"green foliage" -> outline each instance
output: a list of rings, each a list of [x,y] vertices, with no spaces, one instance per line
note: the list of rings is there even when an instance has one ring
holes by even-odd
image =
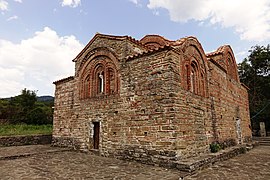
[[[213,153],[215,153],[221,150],[222,149],[221,145],[217,142],[214,142],[210,144],[210,151]]]
[[[44,106],[40,107],[36,107],[27,113],[26,117],[28,124],[39,124],[37,125],[52,123],[51,121],[52,119],[52,115],[51,117],[52,112],[51,111],[50,112],[51,108]]]
[[[31,90],[23,89],[20,95],[13,97],[12,97],[8,100],[0,100],[0,119],[5,119],[9,121],[10,123],[14,124],[18,123],[33,124],[41,125],[42,124],[52,124],[53,112],[52,108],[53,104],[53,100],[52,102],[38,102],[37,99],[36,92]]]
[[[249,98],[250,114],[252,122],[253,129],[258,129],[259,121],[264,121],[269,122],[270,116],[270,95],[269,91],[270,87],[270,44],[265,47],[256,45],[250,50],[250,54],[242,63],[238,64],[239,74],[240,79],[243,83],[249,87]],[[270,127],[268,123],[268,130]]]
[[[10,124],[12,125],[1,125],[0,128],[0,136],[17,135],[23,135],[40,134],[51,134],[52,132],[52,125],[32,125],[20,124],[14,125]]]
[[[241,154],[245,154],[247,152],[247,148],[245,147],[240,147],[240,152]]]
[[[6,119],[11,116],[11,109],[9,103],[9,101],[0,99],[0,119]]]

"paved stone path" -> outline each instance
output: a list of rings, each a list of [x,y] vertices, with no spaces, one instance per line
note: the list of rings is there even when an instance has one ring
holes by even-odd
[[[10,147],[0,148],[0,157],[3,157],[0,161],[0,180],[11,179],[23,179],[27,180],[32,179],[80,179],[116,179],[114,180],[123,179],[132,179],[136,180],[155,179],[155,180],[162,179],[175,180],[179,179],[180,172],[176,170],[168,170],[164,168],[146,165],[134,162],[123,161],[111,158],[107,158],[89,154],[70,151],[59,151],[51,152],[54,148],[47,146],[30,146]],[[19,157],[15,154],[20,154],[24,157]],[[34,155],[29,156],[32,152]],[[15,151],[14,155],[11,153]],[[49,149],[50,153],[47,153]],[[27,153],[23,152],[27,150]],[[15,160],[14,157],[18,157]]]
[[[220,162],[189,177],[183,178],[189,180],[205,179],[220,180],[224,179],[237,180],[270,180],[270,146],[259,146],[244,154],[242,154],[226,161]]]
[[[66,149],[57,148],[53,148],[47,145],[38,145],[34,146],[4,147],[0,148],[0,180],[11,179],[23,179],[27,180],[32,179],[81,179],[129,179],[144,180],[151,179],[155,180],[164,179],[177,180],[182,176],[186,176],[181,172],[174,170],[141,164],[140,163],[124,161],[110,158],[101,157],[89,154],[70,151]],[[270,179],[270,147],[260,146],[249,152],[248,153],[223,162],[218,163],[191,176],[184,177],[184,179],[257,179]]]

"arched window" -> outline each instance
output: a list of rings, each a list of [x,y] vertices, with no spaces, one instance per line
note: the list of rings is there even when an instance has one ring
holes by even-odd
[[[103,71],[97,74],[98,76],[98,93],[103,93],[104,91],[104,72]]]
[[[116,85],[117,81],[116,83],[115,73],[113,69],[114,68],[108,68],[108,84],[107,82],[108,86],[108,90],[109,94],[114,94],[116,91]]]
[[[94,77],[93,81],[95,89],[94,92],[97,95],[104,94],[105,90],[104,92],[105,82],[105,67],[101,64],[97,64],[95,68],[94,69]]]
[[[198,70],[197,65],[193,60],[191,64],[190,77],[190,88],[191,92],[196,93],[194,94],[198,94]]]
[[[90,76],[89,75],[85,78],[84,83],[84,92],[83,90],[84,94],[83,96],[86,98],[90,97]]]
[[[205,95],[205,80],[204,71],[201,70],[198,65],[196,61],[194,60],[192,60],[190,64],[186,64],[184,67],[184,79],[186,83],[184,86],[185,89],[190,91],[194,93],[195,94],[203,96]]]
[[[81,99],[83,99],[97,96],[110,95],[117,94],[119,90],[119,79],[117,71],[115,65],[111,62],[109,58],[102,57],[104,58],[101,58],[97,59],[97,61],[92,61],[93,64],[89,63],[90,64],[87,69],[87,72],[82,74],[82,77],[80,89],[80,94]]]
[[[203,73],[201,73],[200,86],[200,94],[203,96],[205,96],[205,78],[204,80],[205,77]]]
[[[229,56],[227,59],[228,66],[227,67],[228,71],[227,69],[229,76],[230,74],[231,78],[237,80],[237,69],[235,67],[231,57]]]

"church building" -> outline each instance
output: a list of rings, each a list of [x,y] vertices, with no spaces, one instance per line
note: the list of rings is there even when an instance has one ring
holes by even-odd
[[[221,46],[215,52],[205,53],[199,41],[194,37],[187,37],[172,41],[158,35],[147,35],[140,40],[136,40],[128,36],[118,36],[106,35],[97,33],[77,56],[73,60],[75,67],[75,75],[54,82],[56,87],[55,94],[55,104],[53,124],[53,145],[70,147],[84,151],[93,151],[101,155],[136,160],[151,164],[159,164],[167,160],[179,160],[209,152],[209,146],[213,141],[229,146],[245,143],[251,141],[251,135],[247,87],[240,82],[236,62],[232,48],[228,45]]]

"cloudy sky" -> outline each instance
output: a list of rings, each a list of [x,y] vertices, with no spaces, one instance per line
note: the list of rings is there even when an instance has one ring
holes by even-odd
[[[0,0],[0,98],[18,95],[23,88],[38,90],[38,95],[54,95],[54,81],[74,74],[74,65],[72,60],[95,34],[96,32],[115,35],[129,35],[140,40],[145,34],[158,34],[172,40],[191,35],[198,38],[206,52],[212,51],[225,44],[231,45],[239,63],[248,55],[249,48],[254,45],[265,45],[269,43],[270,37],[270,0],[264,0],[148,0],[29,0]]]

